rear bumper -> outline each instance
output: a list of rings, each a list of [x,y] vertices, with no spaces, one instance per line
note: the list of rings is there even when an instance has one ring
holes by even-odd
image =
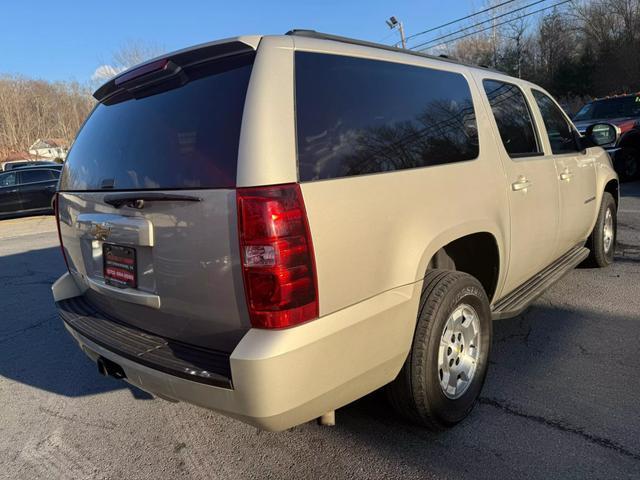
[[[310,420],[353,401],[393,380],[404,362],[412,341],[420,289],[419,283],[392,290],[317,320],[290,329],[278,330],[251,329],[232,352],[229,360],[232,384],[227,388],[190,380],[143,364],[105,344],[99,344],[65,322],[67,328],[85,353],[96,362],[100,356],[117,363],[124,371],[128,382],[162,398],[183,401],[214,410],[267,430],[280,431]],[[57,302],[74,293],[73,279],[67,274],[57,282],[53,292]]]
[[[103,347],[117,355],[168,374],[211,385],[232,389],[229,353],[203,348],[164,338],[132,327],[109,318],[88,302],[84,296],[76,296],[56,302],[57,309],[68,330],[74,332],[93,343]]]

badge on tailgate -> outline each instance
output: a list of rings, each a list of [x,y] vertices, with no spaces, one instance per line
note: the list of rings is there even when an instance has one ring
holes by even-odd
[[[105,283],[122,288],[137,288],[137,278],[136,253],[135,248],[105,243],[103,246],[103,263]]]

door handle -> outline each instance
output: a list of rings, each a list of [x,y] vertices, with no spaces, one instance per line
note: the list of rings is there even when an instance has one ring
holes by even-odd
[[[565,169],[560,175],[559,177],[561,181],[570,181],[570,180],[574,175],[575,174],[567,169]]]
[[[516,182],[512,183],[511,187],[513,191],[524,191],[526,192],[528,188],[532,186],[532,182],[527,179],[523,176],[519,176],[518,180]]]

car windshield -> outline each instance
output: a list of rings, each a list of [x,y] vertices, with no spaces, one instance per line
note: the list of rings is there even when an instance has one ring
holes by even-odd
[[[609,119],[625,117],[635,117],[640,116],[640,96],[628,96],[595,101],[587,104],[578,112],[574,118],[575,121],[582,121],[596,119]]]

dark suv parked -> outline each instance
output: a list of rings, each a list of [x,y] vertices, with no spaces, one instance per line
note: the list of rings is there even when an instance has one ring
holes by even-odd
[[[60,173],[59,169],[44,167],[31,167],[33,168],[16,169],[8,172],[0,173],[0,218],[5,218],[11,216],[28,213],[46,213],[52,211],[52,202],[56,189]]]
[[[614,162],[614,166],[622,180],[632,180],[640,177],[640,92],[634,94],[617,96],[595,100],[584,105],[573,119],[576,126],[583,135],[589,125],[605,122],[613,124],[620,129],[618,141],[608,146],[608,150]]]

